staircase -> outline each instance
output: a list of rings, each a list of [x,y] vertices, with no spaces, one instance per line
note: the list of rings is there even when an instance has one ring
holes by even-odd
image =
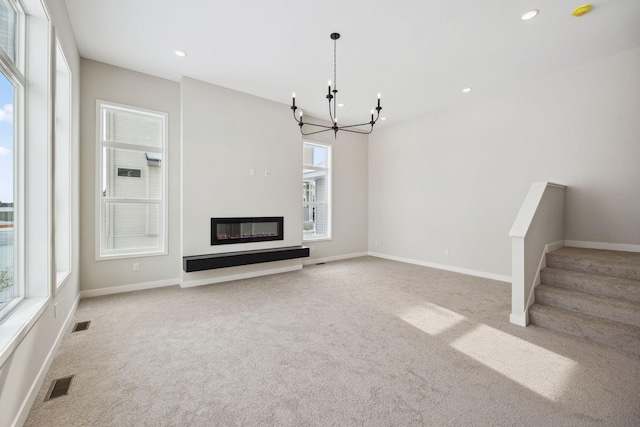
[[[535,303],[529,309],[529,319],[531,324],[561,332],[617,348],[640,358],[640,253],[635,253],[565,247],[546,254],[546,268],[541,271],[541,284],[535,288]]]

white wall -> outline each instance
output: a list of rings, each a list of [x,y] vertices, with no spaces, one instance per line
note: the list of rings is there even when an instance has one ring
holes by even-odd
[[[291,111],[284,105],[186,77],[181,81],[182,99],[182,158],[183,164],[182,187],[182,251],[184,256],[301,245],[302,235],[302,145],[298,129],[290,117]],[[238,245],[210,245],[210,218],[215,217],[247,217],[252,216],[284,216],[284,241],[255,242]],[[273,268],[289,267],[302,262],[297,260],[242,267],[237,267],[193,273],[182,273],[184,282],[201,281]],[[250,169],[255,169],[255,175],[251,176]]]
[[[79,188],[78,184],[79,170],[79,93],[80,59],[75,40],[68,17],[64,0],[44,0],[51,16],[51,22],[55,27],[72,74],[72,85],[71,148],[72,164],[71,175],[72,183],[71,206],[72,220],[71,224],[72,236],[71,274],[64,286],[58,289],[48,302],[44,311],[17,347],[0,367],[0,426],[9,426],[15,422],[19,425],[23,422],[40,387],[49,364],[52,360],[58,339],[65,331],[66,322],[73,313],[79,292],[79,255],[80,251],[79,232]],[[54,313],[54,304],[57,305],[57,317]]]
[[[368,136],[345,132],[338,132],[336,139],[332,131],[304,137],[304,141],[318,142],[332,145],[333,156],[332,185],[332,240],[303,242],[311,248],[310,257],[305,263],[310,263],[367,253],[368,229],[368,196],[369,192],[368,179]],[[295,126],[294,121],[290,118],[291,123]]]
[[[565,239],[570,240],[632,244],[640,244],[640,162],[640,119],[640,48],[588,64],[502,92],[475,98],[473,92],[458,105],[378,130],[369,137],[369,247],[372,252],[507,276],[511,274],[509,230],[531,183],[537,181],[549,181],[567,185]]]
[[[81,120],[80,180],[81,202],[81,278],[82,290],[91,295],[113,291],[118,288],[125,290],[142,284],[146,286],[178,284],[181,265],[180,238],[180,83],[154,77],[83,58],[81,64],[81,101],[82,105]],[[168,113],[168,157],[162,161],[168,165],[168,255],[95,261],[95,207],[96,183],[96,99],[134,106]],[[133,263],[139,263],[140,271],[133,271]]]

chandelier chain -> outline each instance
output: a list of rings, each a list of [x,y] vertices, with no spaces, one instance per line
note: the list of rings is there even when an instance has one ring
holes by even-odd
[[[336,40],[334,40],[334,89],[337,89],[337,81],[336,62],[337,62],[336,59],[337,58],[336,51]]]

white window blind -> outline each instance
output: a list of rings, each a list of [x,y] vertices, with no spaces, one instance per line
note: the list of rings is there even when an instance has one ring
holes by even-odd
[[[12,61],[16,61],[15,53],[16,47],[16,32],[17,12],[12,6],[9,0],[0,0],[0,46]]]
[[[100,101],[100,153],[99,166],[101,173],[99,190],[100,206],[99,230],[100,238],[100,252],[97,258],[163,253],[165,249],[166,223],[166,157],[164,152],[166,144],[166,114],[106,103]]]

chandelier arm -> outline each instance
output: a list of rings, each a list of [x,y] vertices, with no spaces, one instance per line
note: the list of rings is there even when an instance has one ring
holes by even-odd
[[[362,134],[368,134],[372,133],[373,129],[373,127],[370,127],[372,128],[368,131],[361,131],[350,129],[340,128],[339,130],[347,132]]]
[[[346,129],[349,128],[364,126],[370,126],[374,127],[371,124],[371,122],[367,122],[365,123],[357,124],[344,126],[340,126],[339,129],[340,130]]]
[[[332,126],[328,126],[319,124],[304,122],[301,124],[305,125],[318,127],[326,129],[333,129],[333,127]]]
[[[302,130],[301,129],[301,134],[305,136],[311,135],[319,133],[326,132],[332,130],[331,128],[327,128],[329,129],[325,129],[313,132],[307,133],[302,132]]]

